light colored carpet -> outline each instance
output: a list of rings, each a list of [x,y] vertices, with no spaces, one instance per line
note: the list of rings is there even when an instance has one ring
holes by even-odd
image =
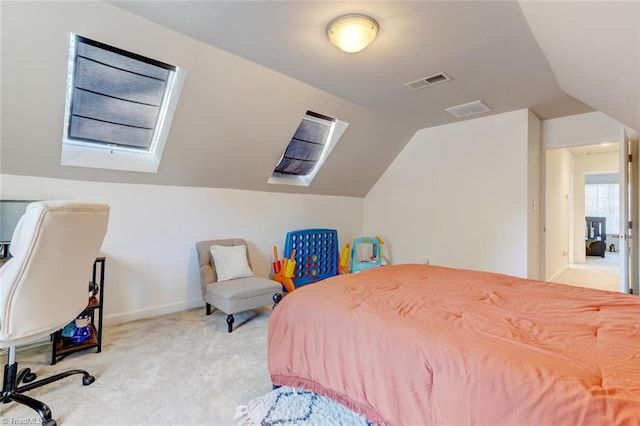
[[[605,258],[595,257],[587,257],[585,264],[571,264],[569,267],[561,276],[554,280],[555,282],[584,287],[612,291],[619,291],[619,253],[614,253],[606,252]]]
[[[226,315],[218,311],[206,317],[203,308],[104,328],[102,354],[89,350],[72,354],[53,366],[49,365],[50,353],[48,346],[18,352],[19,367],[29,367],[41,377],[70,369],[86,369],[97,378],[91,386],[82,386],[80,375],[70,377],[26,393],[48,404],[59,424],[66,425],[106,424],[121,425],[140,424],[171,425],[235,425],[234,415],[236,407],[272,390],[266,362],[267,325],[272,308],[265,308],[236,315],[235,330],[231,333],[227,333]],[[3,424],[18,424],[20,420],[38,418],[35,412],[19,404],[0,404],[0,418]],[[6,363],[6,355],[2,356],[2,364]]]

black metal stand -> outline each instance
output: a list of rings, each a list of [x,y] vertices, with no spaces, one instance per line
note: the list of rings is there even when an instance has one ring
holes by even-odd
[[[54,365],[59,360],[71,353],[92,348],[96,348],[96,353],[101,352],[104,297],[105,257],[97,257],[93,265],[92,279],[89,290],[94,294],[89,298],[87,307],[84,312],[90,316],[91,320],[90,330],[91,336],[88,340],[80,343],[73,343],[71,339],[62,337],[62,330],[58,330],[51,335],[52,348],[51,365]],[[97,268],[99,265],[99,275]]]
[[[90,375],[86,370],[72,370],[61,373],[36,381],[36,374],[32,372],[28,367],[18,372],[18,363],[14,361],[11,365],[8,361],[4,369],[4,375],[2,393],[0,396],[0,402],[4,403],[8,403],[12,401],[25,405],[36,411],[42,420],[42,424],[48,426],[54,426],[58,423],[52,418],[51,410],[45,403],[25,395],[22,393],[65,378],[72,375],[79,374],[83,375],[82,382],[85,386],[89,385],[95,381],[95,377]],[[14,359],[15,355],[15,347],[9,347],[10,353],[8,359]],[[26,383],[22,386],[19,386],[21,383]]]

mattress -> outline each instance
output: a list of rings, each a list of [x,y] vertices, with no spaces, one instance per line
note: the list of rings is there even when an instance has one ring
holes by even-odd
[[[401,425],[465,425],[480,424],[503,425],[619,425],[640,424],[640,299],[636,296],[531,280],[506,275],[425,265],[396,265],[372,269],[355,274],[337,276],[299,289],[286,296],[275,309],[269,323],[268,344],[268,366],[273,384],[301,387],[329,397],[364,415],[376,424]]]

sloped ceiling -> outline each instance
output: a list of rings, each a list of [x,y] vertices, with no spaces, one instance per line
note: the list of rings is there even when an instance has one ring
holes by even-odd
[[[590,107],[562,93],[544,56],[532,33],[517,1],[357,1],[110,1],[114,5],[283,74],[390,117],[407,121],[420,129],[457,121],[444,108],[481,99],[497,113],[530,107],[541,119],[590,111]],[[365,13],[377,20],[380,26],[379,34],[374,43],[358,54],[347,54],[332,46],[325,34],[327,22],[346,13]],[[450,82],[414,92],[403,84],[443,71],[454,79]]]
[[[493,109],[492,114],[529,107],[541,120],[592,111],[591,98],[577,90],[573,96],[562,91],[552,55],[541,49],[518,2],[470,2],[222,1],[5,2],[1,2],[2,129],[1,166],[4,173],[101,181],[211,187],[363,197],[418,129],[458,121],[443,108],[481,99]],[[158,174],[150,174],[64,167],[59,164],[69,31],[183,67],[188,74]],[[309,110],[336,117],[351,124],[310,187],[274,186],[266,181],[303,114]],[[326,24],[337,15],[356,12],[369,14],[380,23],[379,37],[360,54],[345,54],[330,44],[325,35]],[[414,92],[403,84],[439,72],[447,72],[454,80]],[[566,17],[561,38],[573,34],[574,18]],[[615,119],[615,106],[598,105]],[[634,32],[627,37],[628,46],[634,48]],[[564,55],[582,54],[571,50]]]
[[[589,2],[521,2],[523,12],[532,31],[544,53],[562,90],[635,130],[640,130],[640,1],[615,2],[610,0]]]

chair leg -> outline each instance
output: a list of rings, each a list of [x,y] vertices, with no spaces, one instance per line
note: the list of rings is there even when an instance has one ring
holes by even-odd
[[[4,369],[4,375],[2,392],[0,395],[0,403],[8,403],[12,401],[25,405],[36,411],[42,420],[42,425],[55,426],[56,422],[52,417],[50,408],[44,403],[28,396],[24,395],[23,392],[51,383],[75,374],[83,374],[82,382],[85,386],[94,382],[96,379],[87,372],[83,370],[72,370],[39,380],[34,382],[36,375],[27,368],[18,372],[18,364],[15,360],[15,347],[10,347],[8,359],[14,362],[8,361]],[[22,386],[19,386],[20,383],[26,383]]]
[[[95,381],[95,377],[89,374],[87,371],[83,370],[76,369],[63,372],[22,386],[17,387],[16,391],[22,393],[33,389],[62,379],[76,374],[83,374],[82,382],[85,387],[91,384]]]
[[[212,311],[212,307],[211,304],[207,303],[206,304],[206,315],[211,315]]]
[[[16,384],[33,382],[36,378],[36,374],[31,372],[32,371],[28,368],[24,368],[18,373],[16,381]]]
[[[6,396],[7,400],[2,402],[6,402],[13,401],[25,405],[37,412],[42,420],[42,424],[51,425],[51,426],[56,425],[56,421],[52,418],[52,414],[50,408],[44,403],[35,399],[22,394],[17,392],[11,392]]]
[[[282,294],[280,293],[275,293],[272,298],[273,302],[274,302],[273,307],[274,310],[278,304],[282,299]]]
[[[235,317],[231,314],[230,313],[227,317],[226,321],[228,325],[228,332],[231,333],[233,328],[234,318]]]

